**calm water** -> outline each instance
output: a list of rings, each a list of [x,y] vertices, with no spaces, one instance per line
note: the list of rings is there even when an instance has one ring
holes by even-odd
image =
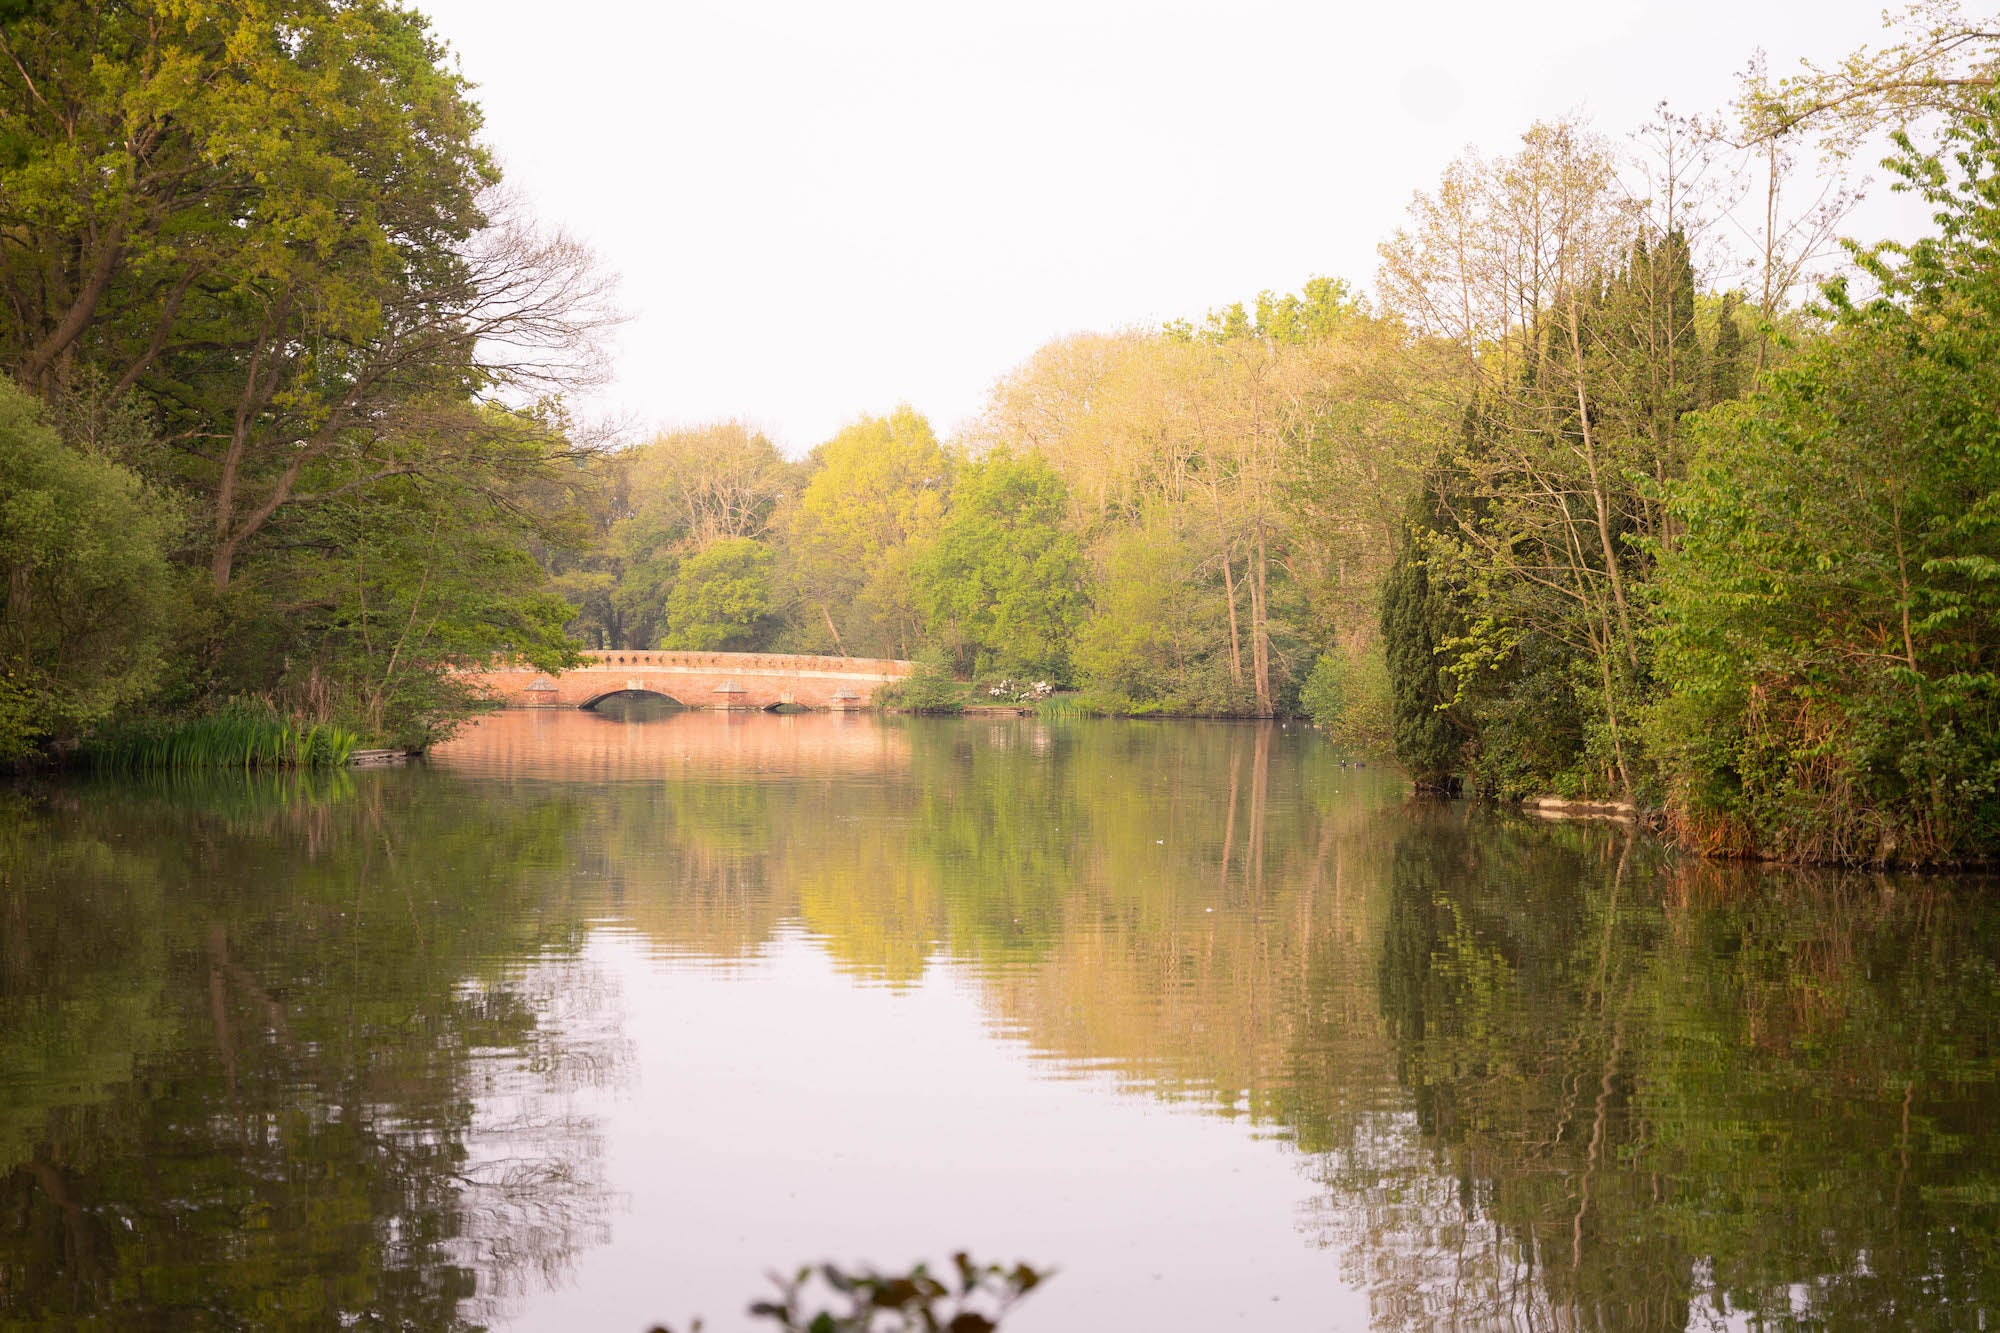
[[[638,1329],[697,1313],[730,1330],[770,1269],[821,1256],[893,1264],[964,1248],[1061,1270],[1020,1312],[1018,1330],[1426,1328],[1989,1328],[2000,1324],[2000,908],[1991,882],[1755,874],[1679,864],[1613,828],[1544,825],[1467,807],[1412,805],[1394,773],[1341,768],[1306,731],[1246,726],[685,714],[645,720],[516,712],[488,720],[418,768],[290,781],[59,784],[0,794],[0,1327]]]

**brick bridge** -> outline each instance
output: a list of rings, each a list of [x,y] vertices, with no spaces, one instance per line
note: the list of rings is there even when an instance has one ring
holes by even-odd
[[[583,664],[557,673],[544,673],[529,666],[497,668],[466,673],[467,678],[510,707],[589,708],[608,696],[625,693],[646,693],[663,696],[692,709],[762,710],[790,704],[815,709],[849,710],[868,706],[877,687],[908,675],[914,664],[899,660],[740,653],[613,650],[586,654]]]

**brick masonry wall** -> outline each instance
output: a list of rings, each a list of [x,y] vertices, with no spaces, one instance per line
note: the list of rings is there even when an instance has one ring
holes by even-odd
[[[785,704],[835,711],[868,707],[877,688],[908,675],[914,666],[907,661],[767,654],[617,651],[588,654],[584,665],[551,675],[528,667],[506,667],[465,674],[490,697],[498,698],[510,707],[580,708],[618,691],[642,691],[663,695],[689,708],[759,710]]]

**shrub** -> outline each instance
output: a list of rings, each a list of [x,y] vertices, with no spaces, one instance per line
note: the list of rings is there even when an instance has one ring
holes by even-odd
[[[910,675],[875,692],[874,700],[877,705],[894,711],[923,714],[951,715],[962,712],[967,702],[967,689],[954,680],[942,656],[930,651],[917,655],[915,668]]]
[[[113,462],[66,447],[45,423],[38,403],[0,377],[0,764],[19,762],[77,739],[113,713],[152,692],[160,674],[173,582],[165,552],[177,526],[171,512],[131,471]]]
[[[1373,756],[1387,753],[1392,747],[1391,692],[1385,660],[1379,645],[1374,645],[1357,657],[1337,648],[1318,657],[1301,693],[1301,705],[1334,746],[1344,753]]]

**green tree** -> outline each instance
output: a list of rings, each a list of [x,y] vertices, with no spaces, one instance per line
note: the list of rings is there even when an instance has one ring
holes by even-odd
[[[1420,791],[1454,791],[1462,771],[1463,729],[1445,710],[1453,698],[1440,674],[1440,648],[1457,626],[1451,605],[1433,593],[1423,541],[1424,531],[1413,524],[1404,533],[1382,590],[1381,631],[1390,688],[1390,732],[1395,753]]]
[[[595,467],[607,491],[596,541],[585,551],[558,553],[561,585],[583,611],[574,629],[603,648],[650,646],[667,633],[667,605],[687,558],[723,541],[768,537],[774,511],[786,493],[796,487],[801,469],[785,460],[768,438],[733,421],[668,433],[600,459]]]
[[[769,529],[774,510],[787,491],[796,485],[798,468],[786,461],[768,437],[734,421],[671,432],[623,453],[635,543],[653,548],[672,546],[684,551],[699,551],[720,540],[763,537]]]
[[[810,478],[781,520],[800,604],[797,627],[801,647],[857,655],[908,655],[922,631],[910,578],[911,563],[943,524],[953,465],[924,417],[905,404],[886,417],[862,418],[816,448],[809,461]]]
[[[175,444],[173,481],[201,499],[205,555],[215,588],[225,590],[277,514],[392,477],[444,471],[491,446],[488,415],[462,409],[468,396],[507,390],[545,392],[593,372],[603,290],[579,246],[492,212],[496,173],[476,139],[480,117],[420,14],[377,0],[282,0],[249,6],[200,0],[163,10],[61,0],[9,25],[11,60],[0,67],[0,129],[16,149],[0,170],[0,287],[8,294],[0,350],[26,384],[52,395],[77,363],[95,365],[117,389],[141,391]]]
[[[987,412],[969,433],[975,445],[1041,456],[1061,476],[1070,495],[1068,525],[1093,565],[1092,603],[1075,658],[1084,682],[1106,707],[1267,716],[1293,712],[1310,665],[1330,649],[1364,655],[1374,637],[1374,593],[1390,549],[1388,541],[1414,470],[1408,460],[1434,450],[1429,404],[1415,390],[1436,358],[1395,321],[1372,316],[1340,281],[1315,277],[1296,295],[1259,294],[1252,313],[1239,307],[1213,313],[1200,327],[1182,320],[1154,335],[1078,336],[1053,342],[997,386]],[[1126,588],[1114,568],[1166,586]]]
[[[1741,345],[1728,299],[1704,320],[1705,297],[1686,237],[1695,217],[1687,185],[1704,148],[1698,127],[1666,116],[1647,137],[1659,156],[1647,166],[1654,194],[1637,198],[1618,187],[1620,159],[1609,142],[1572,120],[1535,126],[1512,157],[1454,163],[1437,191],[1413,205],[1413,225],[1384,247],[1383,289],[1416,328],[1454,343],[1466,409],[1458,439],[1438,457],[1410,556],[1423,560],[1421,594],[1407,567],[1392,575],[1384,606],[1404,639],[1387,654],[1401,699],[1399,741],[1431,782],[1446,759],[1482,790],[1513,797],[1551,791],[1648,799],[1654,778],[1635,723],[1652,690],[1648,589],[1657,553],[1677,538],[1664,498],[1689,465],[1684,415],[1737,386]],[[1418,718],[1446,704],[1459,735]]]
[[[1394,702],[1382,648],[1379,641],[1358,657],[1336,648],[1320,655],[1300,692],[1301,707],[1339,752],[1353,756],[1387,755],[1393,752],[1393,722]]]
[[[307,713],[341,710],[368,730],[420,737],[468,703],[442,686],[450,662],[506,649],[553,661],[565,650],[548,619],[563,610],[530,554],[562,540],[567,518],[527,503],[533,485],[577,472],[559,392],[599,374],[607,289],[581,246],[536,226],[500,197],[466,86],[418,13],[384,0],[283,0],[106,6],[84,0],[47,0],[9,16],[0,92],[0,361],[45,402],[67,445],[115,458],[184,502],[190,520],[177,557],[206,572],[207,594],[165,595],[158,609],[182,629],[157,706],[194,711],[234,692],[255,692]]]
[[[1098,543],[1091,615],[1078,632],[1073,658],[1082,683],[1098,705],[1119,713],[1224,714],[1247,711],[1245,693],[1232,678],[1229,627],[1214,566],[1207,561],[1207,531],[1188,536],[1179,521],[1184,515],[1159,505],[1141,522],[1117,528]]]
[[[276,518],[273,539],[291,556],[250,561],[226,605],[229,647],[200,680],[208,695],[266,693],[319,720],[348,720],[371,735],[419,749],[448,735],[475,703],[452,673],[456,665],[516,655],[550,671],[577,661],[574,644],[563,631],[576,609],[548,588],[532,547],[543,531],[515,484],[518,471],[534,472],[543,447],[543,429],[529,422],[514,429],[513,447],[527,457],[514,468],[501,452],[513,418],[496,410],[484,461],[422,478],[391,477]]]
[[[1046,678],[1061,685],[1069,683],[1071,643],[1086,607],[1086,566],[1078,540],[1067,528],[1068,488],[1045,460],[999,452],[959,471],[954,485],[950,508],[934,542],[912,567],[916,598],[930,637],[951,652],[960,671]]]
[[[179,535],[178,515],[125,467],[68,449],[43,421],[39,404],[5,379],[0,379],[0,573],[6,592],[0,607],[0,766],[21,761],[46,745],[68,743],[118,709],[144,699],[161,675],[176,581],[165,554]]]
[[[1709,848],[1814,860],[1948,862],[2000,853],[2000,469],[2000,100],[1989,94],[1950,126],[1939,151],[1923,154],[1904,135],[1893,172],[1933,207],[1938,233],[1917,243],[1855,252],[1877,294],[1857,301],[1842,282],[1828,288],[1830,333],[1768,379],[1747,401],[1705,414],[1698,463],[1674,503],[1687,529],[1662,569],[1662,672],[1669,693],[1651,719],[1654,743],[1669,769],[1673,815],[1688,840]]]
[[[746,537],[730,537],[719,540],[683,562],[665,606],[666,629],[659,646],[666,649],[744,651],[756,650],[769,630],[774,598],[774,556],[766,545]]]

